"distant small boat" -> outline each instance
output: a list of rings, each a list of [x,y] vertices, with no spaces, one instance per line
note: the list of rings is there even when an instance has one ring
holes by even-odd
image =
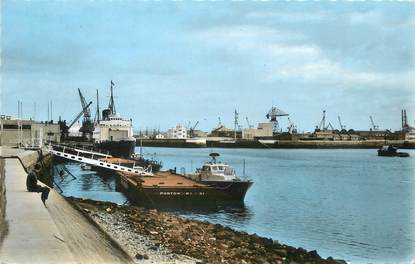
[[[378,156],[395,157],[409,157],[409,153],[404,152],[400,152],[396,151],[399,150],[395,147],[391,145],[387,146],[382,146],[382,147],[378,149]]]
[[[88,164],[82,163],[81,165],[81,169],[84,170],[91,170],[92,168],[92,166]]]

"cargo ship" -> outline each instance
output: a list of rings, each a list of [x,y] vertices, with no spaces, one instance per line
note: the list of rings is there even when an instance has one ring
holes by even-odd
[[[116,111],[113,93],[114,84],[111,80],[110,93],[110,100],[107,109],[102,110],[102,119],[95,125],[95,129],[93,135],[95,142],[94,146],[96,151],[108,154],[116,157],[129,158],[133,155],[136,143],[133,133],[132,119],[123,119]]]

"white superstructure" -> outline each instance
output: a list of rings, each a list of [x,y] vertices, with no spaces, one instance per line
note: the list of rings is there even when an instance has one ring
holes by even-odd
[[[187,174],[188,177],[198,181],[225,181],[223,182],[232,181],[240,181],[240,178],[236,176],[234,169],[227,164],[219,162],[216,162],[216,158],[220,155],[216,153],[211,153],[212,160],[210,162],[206,162],[202,167],[197,169],[195,173]]]
[[[98,125],[95,127],[96,133],[94,131],[94,136],[96,141],[107,141],[134,140],[133,135],[133,131],[132,120],[124,119],[118,114],[111,114],[105,119],[100,121]]]
[[[93,133],[93,137],[96,142],[111,141],[135,141],[135,138],[133,136],[133,132],[132,119],[124,119],[116,112],[114,103],[113,88],[114,84],[111,80],[110,99],[109,103],[108,108],[103,110],[102,115],[102,120],[100,120],[95,124],[95,128]],[[97,110],[98,114],[99,112],[98,108]]]

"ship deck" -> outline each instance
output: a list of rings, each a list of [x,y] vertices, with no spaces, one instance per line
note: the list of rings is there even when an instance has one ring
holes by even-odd
[[[204,188],[208,188],[209,186],[204,184],[198,183],[194,181],[183,176],[172,173],[168,171],[155,172],[154,176],[138,176],[129,174],[124,172],[120,172],[120,176],[126,179],[135,185],[140,185],[144,188]]]

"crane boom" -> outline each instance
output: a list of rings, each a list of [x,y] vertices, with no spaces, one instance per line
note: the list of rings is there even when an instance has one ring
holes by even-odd
[[[346,127],[342,124],[340,116],[338,116],[339,126],[340,124],[340,130],[346,129]]]
[[[375,124],[373,119],[372,116],[369,116],[373,130],[376,131],[380,128],[376,125]]]
[[[248,123],[248,128],[253,128],[253,127],[250,123],[248,117],[246,117],[247,125]]]
[[[195,129],[199,123],[199,121],[196,121],[195,125],[192,127],[191,128],[190,123],[189,121],[189,127],[188,125],[189,129],[189,134],[190,138],[193,138],[194,137],[194,133]]]
[[[87,119],[91,118],[90,117],[90,112],[85,99],[81,92],[79,88],[78,89],[79,94],[82,107],[84,116]]]
[[[84,113],[87,108],[92,104],[92,101],[88,103],[83,109],[75,118],[70,124],[69,123],[68,129],[72,127],[79,119]]]
[[[327,128],[325,124],[326,122],[326,110],[323,110],[323,116],[318,127],[319,129],[323,131],[327,130]]]

